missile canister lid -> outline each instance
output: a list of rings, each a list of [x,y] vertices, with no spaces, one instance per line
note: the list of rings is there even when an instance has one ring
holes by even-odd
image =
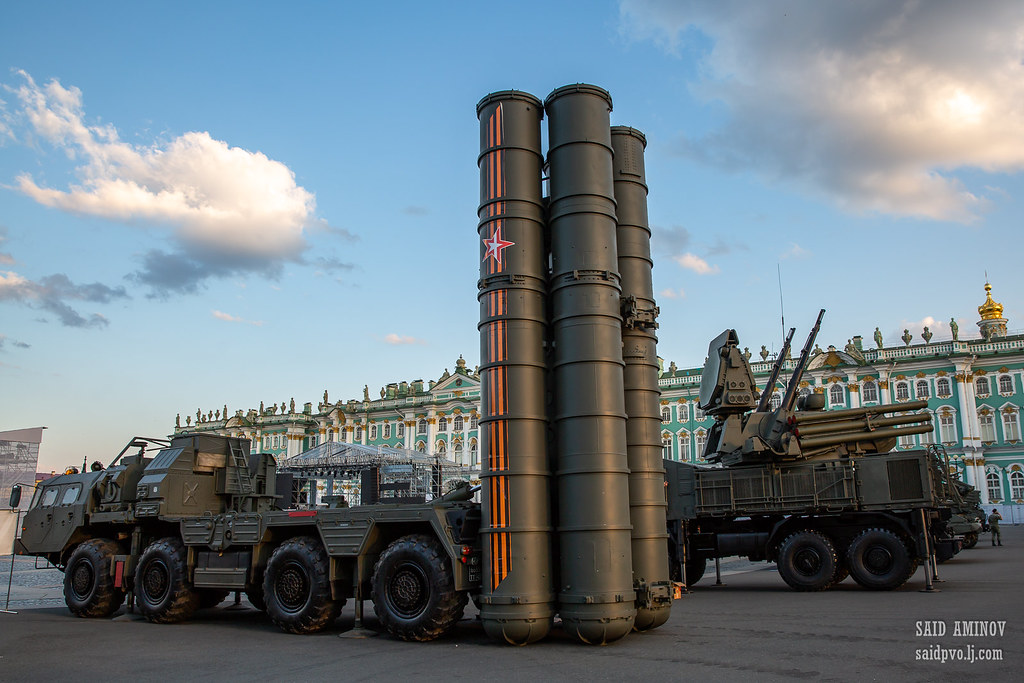
[[[647,143],[646,136],[640,131],[634,128],[627,126],[611,126],[611,135],[629,135],[638,139],[645,148]]]
[[[511,90],[505,90],[489,94],[480,100],[476,109],[478,117],[483,109],[490,104],[497,101],[512,100],[521,100],[533,105],[540,109],[543,115],[542,103],[540,99],[530,94],[523,91]]]
[[[578,83],[560,87],[551,92],[545,100],[544,104],[546,108],[553,100],[570,93],[582,93],[591,94],[602,98],[606,100],[610,112],[612,108],[612,99],[609,92],[597,86],[583,83]]]

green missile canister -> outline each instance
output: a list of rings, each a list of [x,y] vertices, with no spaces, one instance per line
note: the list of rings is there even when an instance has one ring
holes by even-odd
[[[559,562],[558,609],[565,630],[584,643],[603,644],[622,638],[632,629],[636,612],[632,576],[628,471],[627,467],[619,271],[616,246],[616,220],[609,118],[612,101],[606,90],[581,83],[554,90],[544,103],[548,115],[550,187],[548,222],[551,256],[550,296],[552,312],[554,415],[557,449],[558,526]]]
[[[658,311],[653,293],[652,268],[644,161],[645,137],[641,132],[629,127],[611,127],[611,143],[614,151],[613,172],[617,220],[617,251],[622,291],[621,300],[627,447],[629,473],[629,503],[631,524],[633,583],[637,600],[637,612],[634,629],[642,632],[660,626],[669,619],[672,597],[668,564],[666,520],[667,506],[664,489],[664,468],[662,462],[660,392],[658,381],[656,322]]]
[[[483,571],[480,604],[484,630],[494,639],[522,646],[548,635],[555,609],[552,559],[551,474],[547,451],[547,420],[545,409],[546,264],[541,179],[542,159],[540,122],[544,112],[540,100],[524,92],[504,91],[486,96],[477,106],[481,137],[479,164],[481,185],[478,230],[480,242],[480,277],[479,286],[481,357],[481,391],[482,515]]]

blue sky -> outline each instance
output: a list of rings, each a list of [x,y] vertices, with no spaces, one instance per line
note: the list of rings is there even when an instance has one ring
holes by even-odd
[[[752,350],[780,345],[779,272],[787,321],[802,339],[820,306],[829,309],[819,341],[838,346],[879,326],[892,345],[905,328],[948,336],[948,319],[958,318],[962,337],[974,333],[986,272],[1012,330],[1024,329],[1021,223],[1024,153],[1024,6],[1016,2],[623,2],[417,3],[13,3],[0,23],[0,387],[0,430],[46,425],[39,465],[45,469],[112,457],[133,434],[165,435],[177,414],[295,401],[350,398],[393,381],[435,378],[462,353],[471,367],[478,362],[476,208],[478,201],[476,102],[492,91],[515,88],[540,96],[571,82],[592,82],[612,92],[612,123],[644,130],[660,322],[660,355],[685,367],[702,363],[710,339],[730,326]]]

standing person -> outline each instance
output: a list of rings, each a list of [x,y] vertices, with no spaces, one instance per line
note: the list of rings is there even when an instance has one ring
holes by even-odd
[[[1002,546],[999,522],[1003,519],[997,509],[993,509],[992,513],[988,518],[990,529],[992,536],[992,544],[993,546],[997,545],[997,539],[999,546]]]

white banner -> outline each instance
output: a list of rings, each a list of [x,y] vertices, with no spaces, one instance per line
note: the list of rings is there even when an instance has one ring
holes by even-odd
[[[12,554],[13,546],[16,530],[18,514],[16,510],[5,509],[0,511],[0,556]]]

